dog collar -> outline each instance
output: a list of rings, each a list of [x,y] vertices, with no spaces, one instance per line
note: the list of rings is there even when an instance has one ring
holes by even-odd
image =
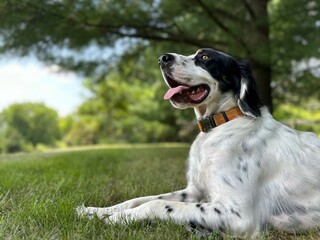
[[[201,132],[210,132],[208,131],[218,126],[236,118],[243,115],[239,107],[235,107],[233,108],[232,108],[227,111],[212,115],[209,116],[204,119],[198,121],[198,126]]]

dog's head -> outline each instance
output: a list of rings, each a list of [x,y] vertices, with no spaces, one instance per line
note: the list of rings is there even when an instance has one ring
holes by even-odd
[[[212,108],[213,113],[224,104],[226,108],[238,105],[244,114],[253,117],[260,116],[260,102],[255,82],[252,76],[248,62],[243,60],[238,60],[224,53],[211,49],[199,49],[195,54],[189,56],[185,56],[173,53],[169,53],[164,55],[159,58],[159,62],[163,77],[165,81],[170,88],[164,96],[165,99],[169,99],[174,107],[182,109],[187,108]]]

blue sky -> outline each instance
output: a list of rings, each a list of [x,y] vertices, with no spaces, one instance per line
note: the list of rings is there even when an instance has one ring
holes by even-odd
[[[88,93],[82,84],[82,79],[74,73],[70,72],[63,72],[59,71],[59,67],[55,65],[47,66],[31,58],[26,58],[24,59],[11,59],[4,61],[3,59],[0,63],[0,111],[14,103],[29,102],[41,102],[54,109],[58,112],[60,116],[64,116],[75,111],[77,107],[83,102]]]

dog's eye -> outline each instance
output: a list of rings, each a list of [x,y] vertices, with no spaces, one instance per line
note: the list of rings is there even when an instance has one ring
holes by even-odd
[[[206,55],[202,55],[201,58],[203,60],[208,60],[210,58]]]

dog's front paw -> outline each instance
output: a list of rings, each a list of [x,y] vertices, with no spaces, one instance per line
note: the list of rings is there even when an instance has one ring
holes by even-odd
[[[96,216],[98,218],[103,220],[104,219],[110,216],[113,213],[110,213],[109,208],[104,208],[90,207],[86,207],[83,205],[76,207],[76,211],[78,215],[78,216],[82,217],[86,217],[90,219],[92,219]]]
[[[94,212],[92,209],[93,208],[87,207],[85,207],[83,203],[82,205],[76,207],[76,212],[79,217],[86,217],[90,219],[92,219],[93,218],[95,213]]]
[[[76,208],[77,215],[80,217],[85,217],[91,220],[92,219],[96,216],[100,219],[105,219],[103,218],[107,217],[105,213],[102,208],[88,207],[83,206],[85,205],[81,205]]]

